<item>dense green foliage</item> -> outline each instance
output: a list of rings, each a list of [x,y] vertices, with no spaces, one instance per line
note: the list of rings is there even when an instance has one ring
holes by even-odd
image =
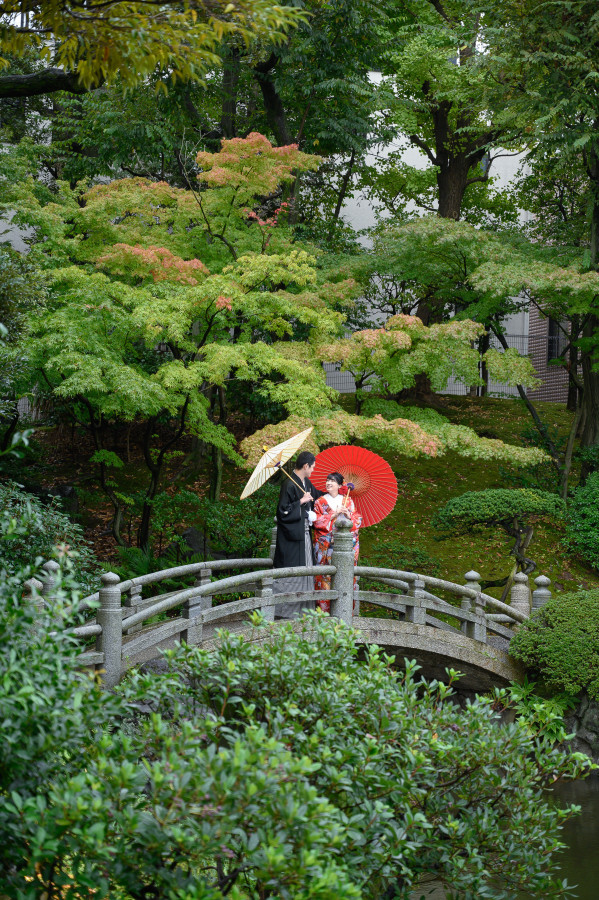
[[[599,591],[594,590],[559,594],[551,598],[544,607],[535,614],[532,619],[520,628],[510,644],[510,652],[523,661],[531,672],[542,679],[552,691],[566,691],[575,695],[585,688],[591,697],[599,700]]]
[[[146,0],[130,3],[119,0],[93,0],[83,8],[71,0],[46,0],[29,3],[26,12],[13,0],[0,3],[0,23],[2,34],[2,67],[9,65],[10,55],[25,56],[34,48],[39,56],[37,71],[42,63],[48,67],[32,85],[13,83],[8,75],[0,85],[3,96],[18,96],[62,90],[81,92],[100,85],[106,80],[120,76],[125,85],[134,85],[157,70],[174,81],[197,79],[219,62],[220,45],[225,38],[242,41],[265,35],[274,42],[283,40],[286,29],[303,18],[290,9],[273,4],[268,0],[249,0],[233,5],[217,0],[208,8],[197,6],[182,8],[172,0],[162,3],[158,9]]]
[[[568,509],[566,535],[566,543],[570,550],[579,554],[586,563],[595,569],[599,569],[599,472],[592,472],[585,483],[574,490]]]
[[[60,501],[56,498],[49,498],[47,503],[21,489],[19,485],[9,482],[0,486],[0,508],[6,518],[1,521],[7,528],[6,540],[0,541],[0,570],[11,577],[26,567],[34,570],[42,563],[55,556],[57,548],[63,553],[72,554],[72,568],[74,576],[85,591],[96,591],[100,567],[90,544],[84,539],[82,527],[73,522],[66,513],[61,510]],[[19,529],[8,528],[8,521],[21,523]]]
[[[571,812],[553,808],[541,791],[557,778],[581,775],[588,766],[583,757],[560,752],[542,734],[533,737],[524,723],[498,727],[492,702],[481,698],[462,711],[450,702],[451,689],[417,680],[413,664],[402,676],[374,646],[360,662],[353,631],[319,615],[306,620],[299,634],[290,626],[278,627],[262,646],[228,634],[214,653],[184,648],[171,654],[171,675],[134,676],[113,694],[76,668],[77,647],[69,637],[71,582],[63,581],[54,609],[38,613],[23,603],[18,577],[0,581],[0,701],[4,763],[0,775],[0,859],[3,895],[20,899],[67,890],[70,897],[92,888],[97,897],[130,898],[145,894],[257,900],[267,891],[283,897],[328,899],[391,896],[407,898],[421,876],[432,872],[456,892],[483,892],[489,897],[514,897],[521,887],[552,897],[565,896],[550,855],[559,845],[559,827]],[[507,853],[517,863],[506,887],[493,887]]]
[[[280,484],[267,484],[253,496],[244,500],[214,501],[207,498],[200,503],[199,510],[202,526],[205,531],[208,543],[212,551],[229,558],[247,558],[268,556],[275,512],[280,488]]]

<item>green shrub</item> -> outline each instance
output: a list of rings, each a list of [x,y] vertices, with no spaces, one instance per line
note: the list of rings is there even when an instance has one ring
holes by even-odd
[[[545,606],[520,628],[510,644],[510,653],[521,660],[532,674],[541,678],[550,690],[576,694],[585,688],[593,699],[599,699],[599,590],[557,594]]]
[[[550,516],[561,518],[565,511],[565,503],[557,496],[547,492],[528,489],[489,489],[475,492],[467,492],[450,500],[433,518],[433,525],[453,533],[467,533],[474,527],[490,527],[497,525],[504,527],[510,534],[515,522],[517,528],[522,528],[524,520],[534,516]]]
[[[69,633],[71,618],[65,607],[78,599],[67,574],[52,610],[37,612],[21,597],[22,573],[0,577],[0,728],[3,734],[0,773],[0,864],[2,898],[33,900],[37,897],[166,898],[173,900],[255,900],[267,896],[290,900],[363,900],[409,896],[423,876],[434,873],[453,895],[514,899],[521,888],[543,897],[566,896],[551,853],[560,847],[560,827],[572,810],[556,808],[541,790],[561,777],[577,777],[589,769],[582,755],[567,755],[520,723],[499,727],[493,705],[508,701],[501,691],[492,699],[477,699],[462,711],[450,701],[451,688],[417,679],[413,663],[401,674],[376,646],[360,661],[354,630],[317,613],[300,623],[275,627],[261,644],[225,632],[214,652],[184,647],[170,654],[170,674],[133,675],[111,693],[77,669],[77,648]],[[508,857],[512,875],[509,886],[496,883]],[[2,530],[24,530],[14,521]]]
[[[11,539],[0,543],[0,569],[12,574],[25,567],[33,568],[55,556],[56,548],[62,545],[67,548],[72,558],[74,574],[82,589],[91,592],[97,590],[99,574],[102,570],[88,541],[84,538],[82,528],[61,511],[58,499],[54,498],[48,503],[42,503],[39,498],[22,490],[15,482],[0,484],[0,509],[5,513],[7,518],[21,521],[24,528],[12,534]]]
[[[200,517],[211,549],[230,558],[253,558],[268,555],[272,530],[277,507],[280,485],[271,483],[264,486],[245,500],[234,499],[214,501],[204,498],[200,505]]]
[[[399,417],[406,416],[405,408],[395,401],[374,397],[367,395],[367,399],[364,402],[362,409],[362,414],[367,417],[372,417],[376,415],[380,415],[389,421]]]
[[[592,472],[585,483],[573,491],[567,515],[565,545],[572,551],[578,554],[588,565],[599,570],[599,472]]]

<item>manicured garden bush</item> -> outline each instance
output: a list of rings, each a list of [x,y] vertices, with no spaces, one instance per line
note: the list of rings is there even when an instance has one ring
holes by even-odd
[[[579,554],[582,559],[592,567],[599,570],[599,472],[592,472],[585,483],[573,491],[568,511],[565,543],[570,550]]]
[[[566,691],[574,695],[585,688],[593,699],[599,699],[599,590],[558,594],[551,598],[545,606],[520,628],[510,644],[510,652],[522,661],[534,675],[540,677],[552,691]]]
[[[449,500],[432,518],[432,525],[445,532],[446,536],[457,534],[467,534],[474,530],[496,527],[501,528],[506,535],[515,541],[509,553],[515,557],[517,567],[529,574],[536,568],[536,564],[527,554],[534,532],[532,521],[542,516],[549,516],[559,519],[563,518],[565,507],[564,501],[556,495],[545,491],[528,489],[490,489],[479,491],[470,491]]]

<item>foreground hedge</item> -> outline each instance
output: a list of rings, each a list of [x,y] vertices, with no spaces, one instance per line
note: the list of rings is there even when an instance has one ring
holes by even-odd
[[[530,620],[522,626],[510,643],[510,653],[524,662],[527,667],[535,676],[539,676],[551,690],[562,690],[574,694],[586,689],[592,698],[599,699],[599,590],[557,594]]]
[[[69,637],[70,615],[61,604],[48,615],[37,615],[22,602],[19,579],[0,577],[0,731],[3,735],[0,774],[0,896],[17,900],[54,897],[123,900],[162,897],[172,900],[263,900],[342,900],[408,898],[423,875],[434,874],[453,895],[508,899],[523,890],[544,898],[566,896],[551,855],[560,845],[560,827],[571,812],[552,805],[545,789],[561,777],[577,777],[587,769],[583,756],[565,754],[518,722],[499,728],[491,699],[479,699],[461,711],[449,701],[451,689],[419,680],[413,665],[402,675],[375,646],[359,661],[352,629],[321,615],[267,632],[261,645],[226,633],[215,652],[183,648],[170,655],[170,674],[131,677],[113,694],[76,668],[77,648]]]

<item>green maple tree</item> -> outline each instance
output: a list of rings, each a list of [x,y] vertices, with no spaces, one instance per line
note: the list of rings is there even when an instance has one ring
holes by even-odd
[[[31,319],[28,350],[37,388],[62,402],[93,438],[100,483],[114,505],[113,533],[116,541],[123,541],[121,530],[126,499],[119,492],[110,473],[123,462],[106,445],[108,428],[133,423],[143,426],[142,450],[148,473],[137,537],[140,548],[149,547],[152,511],[168,455],[182,436],[190,432],[216,450],[240,461],[222,411],[216,422],[213,398],[233,381],[246,381],[289,412],[330,407],[332,392],[326,388],[323,370],[310,346],[336,333],[342,318],[331,306],[327,296],[351,290],[352,284],[319,285],[312,256],[277,233],[276,221],[263,219],[247,207],[266,191],[275,189],[296,170],[319,164],[293,147],[273,148],[262,136],[253,136],[224,143],[219,154],[199,154],[200,186],[193,192],[141,179],[127,179],[74,191],[62,183],[55,195],[30,177],[16,186],[12,195],[19,198],[19,220],[34,227],[30,259],[45,269],[49,298],[45,311]],[[304,331],[307,339],[299,355],[292,339],[296,328]],[[209,266],[199,256],[208,249]]]

